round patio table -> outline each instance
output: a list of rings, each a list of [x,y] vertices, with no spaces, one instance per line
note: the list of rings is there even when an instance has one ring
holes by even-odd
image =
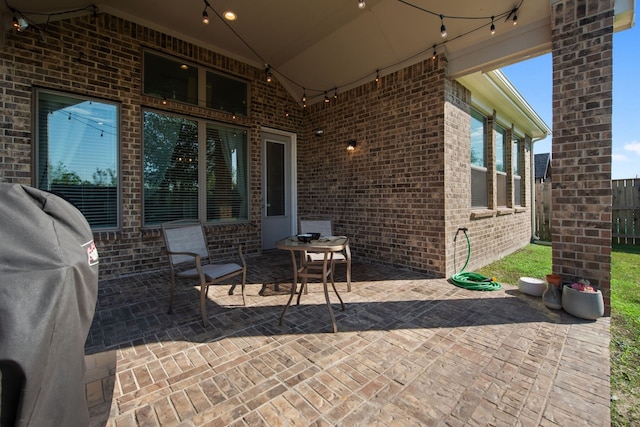
[[[342,310],[345,311],[345,306],[335,286],[334,277],[333,273],[335,264],[332,253],[342,251],[348,245],[349,239],[344,236],[335,236],[325,237],[305,243],[298,240],[297,236],[293,236],[282,239],[276,242],[276,249],[287,250],[291,253],[293,269],[293,281],[291,289],[291,293],[287,304],[284,308],[281,315],[279,324],[282,325],[284,316],[290,305],[296,292],[298,279],[301,278],[301,285],[297,299],[297,305],[299,305],[302,292],[305,289],[310,278],[318,278],[322,279],[323,286],[327,307],[332,324],[334,333],[337,332],[337,326],[329,298],[327,278],[330,277],[332,287],[340,302]],[[315,252],[324,254],[323,262],[321,264],[311,263],[307,260],[307,252]],[[300,253],[300,266],[296,258],[296,252]]]

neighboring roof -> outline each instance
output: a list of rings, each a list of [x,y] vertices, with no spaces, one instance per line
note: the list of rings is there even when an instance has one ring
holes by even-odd
[[[542,179],[547,177],[547,173],[550,166],[550,159],[551,161],[550,153],[542,153],[540,154],[535,154],[534,157],[535,179]]]
[[[474,107],[485,114],[490,115],[496,110],[497,121],[503,125],[509,127],[514,126],[517,133],[530,136],[535,140],[543,138],[551,134],[551,130],[548,126],[508,79],[500,69],[486,72],[478,72],[456,79],[463,85],[471,91],[472,103]]]

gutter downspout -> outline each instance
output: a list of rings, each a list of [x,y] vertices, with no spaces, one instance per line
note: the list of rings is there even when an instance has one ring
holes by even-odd
[[[539,236],[536,235],[536,202],[535,195],[536,191],[535,184],[535,166],[534,143],[546,139],[547,135],[545,137],[541,137],[536,139],[532,139],[531,144],[530,166],[531,174],[530,182],[531,194],[531,238],[530,242],[533,243],[539,241]]]

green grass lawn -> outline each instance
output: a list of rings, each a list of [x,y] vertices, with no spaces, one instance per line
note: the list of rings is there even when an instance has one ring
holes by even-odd
[[[612,249],[611,282],[611,343],[610,347],[611,359],[611,426],[625,426],[640,425],[640,247],[634,247],[614,245]],[[519,277],[527,276],[544,279],[547,274],[552,273],[551,246],[537,245],[531,244],[516,252],[477,271],[484,276],[497,278],[499,282],[517,285]]]

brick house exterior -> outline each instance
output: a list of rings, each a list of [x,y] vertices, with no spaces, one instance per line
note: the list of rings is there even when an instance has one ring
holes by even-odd
[[[263,71],[174,37],[105,13],[50,23],[46,34],[8,32],[0,51],[1,99],[0,181],[32,184],[33,156],[32,141],[33,87],[41,87],[118,102],[121,108],[120,162],[122,226],[118,231],[94,233],[101,257],[101,280],[166,267],[159,227],[142,227],[141,140],[142,106],[239,125],[249,128],[250,162],[250,220],[246,223],[211,225],[207,227],[211,240],[245,244],[248,255],[260,253],[262,188],[260,173],[262,161],[260,131],[265,127],[293,132],[297,137],[298,216],[331,216],[339,233],[351,236],[354,257],[422,271],[441,277],[453,274],[462,266],[455,263],[453,238],[459,227],[467,227],[474,249],[468,270],[480,267],[527,244],[531,236],[531,161],[524,162],[525,196],[521,207],[513,208],[513,195],[504,209],[495,208],[495,180],[489,180],[489,210],[471,210],[469,125],[472,91],[447,76],[447,60],[442,54],[340,94],[327,106],[323,102],[302,108],[277,81],[266,83]],[[163,106],[160,99],[141,95],[141,48],[152,49],[251,81],[249,117],[239,117],[195,106],[173,103]],[[588,151],[561,136],[561,101],[575,95],[558,74],[572,62],[563,54],[565,25],[583,27],[584,17],[568,13],[581,8],[568,1],[554,3],[554,146],[554,173],[555,198],[567,191],[568,166]],[[598,208],[597,218],[567,224],[558,216],[554,221],[554,271],[578,273],[576,268],[565,267],[567,259],[575,260],[575,251],[564,246],[570,234],[596,220],[596,236],[585,236],[584,250],[593,247],[604,254],[592,265],[603,270],[599,275],[589,263],[588,270],[608,293],[610,260],[605,250],[607,212]],[[608,118],[608,124],[598,125],[604,135],[598,153],[596,202],[606,203],[609,196],[604,184],[607,173],[607,142],[610,147],[610,72],[602,85],[602,111],[593,109],[590,103],[581,107]],[[604,46],[611,46],[605,30],[612,28],[613,3],[593,15],[604,29],[588,29],[582,50],[590,51],[590,40],[605,38]],[[601,69],[610,71],[610,48],[597,64],[590,61],[576,72],[586,74]],[[347,140],[357,140],[357,150],[349,155],[343,148]],[[531,137],[525,134],[526,159],[531,156]],[[231,250],[221,245],[218,250],[220,257],[231,256]],[[323,128],[323,137],[315,137],[313,129]],[[488,175],[494,175],[494,163],[489,164]],[[590,166],[585,166],[584,174],[595,173]],[[458,247],[458,264],[465,252]],[[493,137],[488,138],[488,148],[491,153]],[[508,195],[513,183],[507,181]]]

